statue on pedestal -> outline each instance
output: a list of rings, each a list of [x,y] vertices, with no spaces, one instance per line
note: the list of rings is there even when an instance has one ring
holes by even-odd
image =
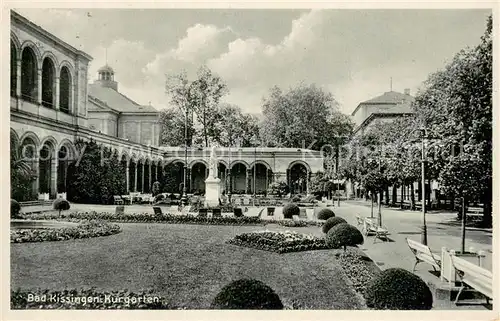
[[[209,168],[209,177],[214,178],[218,178],[218,161],[217,156],[215,151],[216,147],[214,145],[211,150]]]

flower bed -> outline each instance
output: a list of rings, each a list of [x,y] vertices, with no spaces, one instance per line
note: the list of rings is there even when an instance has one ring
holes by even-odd
[[[80,224],[75,227],[52,228],[44,229],[12,229],[10,232],[10,237],[11,243],[39,242],[50,241],[62,241],[72,239],[76,239],[106,236],[119,233],[121,230],[118,225],[99,220],[92,220],[88,221],[81,221]]]
[[[260,232],[253,232],[240,234],[229,240],[228,243],[230,244],[248,247],[280,253],[285,253],[323,249],[327,249],[327,247],[324,239],[313,236],[290,231],[279,232],[265,231]]]
[[[107,212],[76,212],[60,216],[57,214],[34,214],[24,215],[24,218],[30,219],[47,220],[53,219],[62,220],[68,220],[73,221],[98,219],[112,222],[133,223],[156,223],[179,224],[191,224],[214,225],[260,225],[264,223],[264,221],[257,217],[203,217],[192,215],[176,215],[170,214],[156,215],[147,213],[129,214],[119,214]]]
[[[53,291],[46,290],[38,291],[29,291],[21,290],[11,291],[11,309],[97,309],[95,310],[104,309],[181,309],[177,307],[172,307],[165,303],[163,299],[151,291],[130,292],[126,290],[120,291],[99,291],[92,289]]]

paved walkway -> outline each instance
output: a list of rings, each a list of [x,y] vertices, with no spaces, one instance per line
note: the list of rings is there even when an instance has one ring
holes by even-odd
[[[391,233],[389,242],[378,240],[373,244],[373,236],[366,237],[364,245],[360,247],[381,269],[397,267],[412,271],[415,259],[406,242],[405,238],[409,238],[420,242],[420,229],[422,218],[421,212],[386,208],[382,207],[382,221]],[[428,237],[428,245],[434,253],[441,253],[441,247],[458,250],[461,246],[461,227],[451,223],[457,215],[453,213],[442,213],[440,214],[426,214]],[[492,270],[492,232],[474,229],[466,229],[466,250],[472,247],[476,250],[482,250],[486,252],[483,267]],[[345,201],[333,209],[336,214],[355,226],[357,225],[356,215],[371,217],[371,207],[369,202],[359,201]],[[439,276],[433,275],[431,266],[420,262],[415,272],[419,276],[426,281],[436,285],[440,283]],[[469,305],[456,307],[453,303],[448,300],[434,303],[437,309],[487,309],[482,306]],[[377,217],[378,210],[375,205],[373,216]]]

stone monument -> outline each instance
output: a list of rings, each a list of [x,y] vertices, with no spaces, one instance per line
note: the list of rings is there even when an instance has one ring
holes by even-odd
[[[205,206],[210,207],[218,206],[221,193],[220,179],[218,177],[218,161],[216,153],[216,148],[214,145],[211,150],[210,158],[209,163],[209,173],[207,178],[205,181]]]

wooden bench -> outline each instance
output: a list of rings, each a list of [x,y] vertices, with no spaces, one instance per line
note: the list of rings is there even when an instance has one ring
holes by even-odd
[[[163,214],[161,208],[162,207],[159,207],[155,206],[154,208],[153,206],[154,214],[157,216],[162,216]]]
[[[375,243],[377,239],[382,239],[383,237],[386,241],[387,240],[390,233],[387,228],[388,227],[382,226],[378,226],[377,221],[379,220],[370,218],[366,218],[365,217],[363,227],[364,225],[365,236],[368,236],[370,233],[375,235],[373,243]]]
[[[412,272],[413,274],[418,263],[427,263],[431,265],[436,272],[441,270],[441,256],[432,253],[429,247],[419,242],[406,238],[406,241],[410,249],[413,253],[415,257],[416,261],[413,268]]]
[[[452,264],[456,271],[462,285],[457,295],[454,303],[457,304],[460,295],[467,287],[473,290],[481,293],[485,296],[487,304],[489,304],[489,300],[493,298],[493,292],[492,288],[493,284],[492,276],[492,272],[475,264],[472,263],[454,255],[455,253],[452,249],[451,254],[451,260]]]

